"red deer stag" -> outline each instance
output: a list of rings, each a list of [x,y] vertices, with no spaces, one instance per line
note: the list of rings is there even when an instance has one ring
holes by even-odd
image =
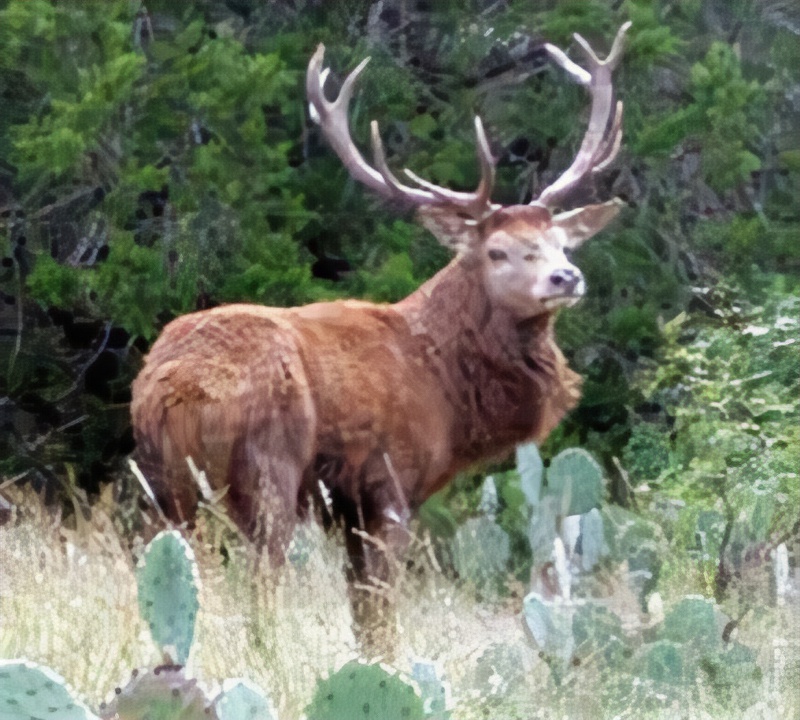
[[[310,59],[306,84],[312,117],[353,178],[384,197],[417,206],[421,222],[457,254],[446,267],[407,298],[391,306],[348,300],[290,308],[230,305],[179,317],[164,328],[133,385],[132,414],[138,457],[166,514],[176,522],[191,521],[198,504],[198,487],[186,463],[191,457],[214,489],[228,488],[223,501],[238,526],[279,562],[296,523],[325,485],[334,516],[343,522],[356,579],[386,574],[385,558],[364,544],[363,532],[392,547],[402,547],[410,514],[461,470],[481,460],[502,457],[524,440],[542,441],[578,401],[580,381],[556,346],[553,327],[557,309],[574,304],[585,293],[583,276],[564,254],[603,228],[618,212],[617,200],[552,214],[577,185],[612,161],[620,145],[622,104],[613,102],[611,75],[621,56],[626,24],[620,29],[607,60],[601,61],[580,36],[575,35],[586,56],[588,71],[571,62],[562,51],[548,44],[549,55],[592,95],[588,130],[573,164],[531,204],[504,207],[491,203],[495,164],[479,118],[475,120],[481,180],[476,192],[458,192],[435,186],[406,171],[418,187],[403,185],[388,169],[376,123],[372,122],[373,167],[367,163],[350,138],[347,114],[355,83],[366,59],[347,77],[335,102],[324,95],[323,45]]]

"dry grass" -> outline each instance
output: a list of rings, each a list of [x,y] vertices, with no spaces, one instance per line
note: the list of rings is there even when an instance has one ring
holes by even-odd
[[[65,522],[28,493],[16,495],[17,515],[0,530],[0,658],[25,657],[50,666],[66,678],[81,698],[95,708],[129,678],[132,668],[157,665],[161,660],[139,615],[134,574],[135,558],[142,544],[124,542],[114,522],[116,508],[109,498],[94,507],[89,520]],[[246,549],[237,544],[220,524],[209,520],[201,527],[202,535],[190,538],[200,568],[200,611],[188,670],[212,691],[226,677],[246,677],[270,692],[282,720],[300,719],[318,678],[362,653],[352,631],[347,591],[342,570],[345,558],[340,544],[311,524],[304,533],[311,549],[306,563],[298,568],[290,564],[280,570],[255,569]],[[524,631],[519,615],[520,599],[490,604],[476,602],[473,593],[438,573],[422,544],[413,554],[423,574],[401,573],[397,596],[397,614],[400,633],[391,664],[408,673],[415,658],[434,660],[440,665],[451,687],[455,718],[605,718],[599,675],[590,663],[571,675],[560,689],[555,687],[548,669]],[[784,692],[772,692],[769,678],[765,681],[762,718],[792,717],[799,705]],[[760,646],[766,663],[778,628],[761,617],[742,628]],[[664,709],[657,717],[719,717],[684,707]],[[230,554],[226,561],[216,549],[224,536]]]
[[[138,612],[134,571],[136,554],[142,551],[141,541],[129,550],[112,521],[113,505],[109,500],[94,506],[90,518],[76,527],[44,507],[35,495],[16,496],[17,516],[0,528],[0,657],[23,657],[48,665],[64,676],[82,699],[95,708],[128,679],[133,668],[158,664],[161,659]],[[306,564],[273,570],[263,563],[255,570],[252,557],[217,523],[207,520],[190,540],[200,569],[200,606],[194,642],[187,670],[212,689],[226,677],[245,677],[268,689],[282,718],[300,718],[319,677],[362,654],[354,635],[343,568],[346,558],[341,544],[312,523],[303,529],[310,551]],[[526,671],[541,664],[534,649],[526,642],[519,617],[510,611],[500,613],[478,606],[469,594],[429,567],[424,578],[401,576],[397,597],[399,634],[392,665],[408,673],[415,658],[439,661],[454,688],[474,682],[475,662],[487,648],[498,643],[518,647]],[[226,562],[216,549],[225,535],[230,554]],[[547,671],[543,666],[538,673],[547,682]]]

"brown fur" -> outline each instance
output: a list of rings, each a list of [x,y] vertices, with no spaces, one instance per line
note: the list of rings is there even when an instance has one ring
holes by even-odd
[[[392,306],[346,300],[287,309],[234,304],[177,318],[164,329],[133,386],[132,414],[138,458],[168,516],[178,522],[193,519],[199,492],[184,459],[190,455],[215,489],[228,486],[227,501],[234,518],[248,535],[267,542],[271,555],[279,557],[309,496],[318,494],[318,480],[325,482],[346,524],[382,536],[391,510],[401,521],[460,470],[479,461],[503,456],[525,439],[543,440],[578,399],[579,378],[568,368],[553,338],[553,315],[546,312],[520,322],[490,301],[481,282],[480,268],[469,253],[458,258],[408,298]]]
[[[517,306],[503,306],[504,279],[489,293],[487,275],[496,265],[486,257],[492,246],[519,253],[553,252],[552,226],[539,208],[505,208],[477,228],[478,240],[409,297],[391,306],[348,300],[290,308],[232,305],[182,316],[165,327],[133,385],[132,416],[139,463],[167,516],[176,522],[192,521],[198,505],[198,488],[185,459],[190,456],[215,490],[226,488],[225,504],[236,524],[260,547],[266,545],[271,562],[280,563],[296,522],[307,514],[309,498],[321,498],[320,482],[330,496],[333,520],[342,521],[354,580],[389,579],[391,563],[356,531],[363,531],[396,552],[407,542],[406,523],[416,508],[461,470],[481,461],[503,457],[527,439],[542,442],[579,399],[580,378],[570,370],[554,339],[554,312],[534,298],[532,315],[520,318]],[[369,645],[373,627],[387,627],[363,592],[353,590],[354,613]],[[521,262],[523,277],[541,277],[534,265]],[[607,214],[603,206],[588,206],[587,216]],[[548,262],[567,263],[560,248]]]
[[[454,192],[419,180],[419,189],[401,184],[387,168],[376,122],[371,125],[375,168],[369,166],[351,140],[346,111],[364,61],[347,77],[335,102],[325,97],[322,44],[309,61],[306,82],[312,117],[353,178],[385,197],[415,205],[420,222],[459,254],[449,265],[409,297],[391,306],[345,300],[286,309],[235,304],[178,318],[163,330],[133,386],[132,415],[139,460],[169,518],[190,522],[197,508],[198,489],[185,461],[190,457],[215,489],[225,489],[227,508],[242,530],[260,546],[265,544],[273,561],[280,561],[298,518],[305,516],[309,497],[328,495],[334,518],[342,521],[356,580],[387,579],[388,559],[363,538],[365,532],[389,549],[402,547],[409,515],[460,470],[482,460],[501,457],[525,440],[543,441],[579,398],[579,378],[567,365],[553,338],[554,311],[577,301],[585,291],[583,276],[564,253],[600,230],[617,214],[620,204],[614,201],[555,215],[550,213],[586,176],[612,161],[621,140],[621,104],[612,102],[611,74],[621,55],[626,22],[604,62],[587,48],[592,108],[587,134],[572,165],[530,205],[502,207],[490,203],[495,162],[479,118],[475,122],[481,180],[475,193]],[[547,46],[555,61],[577,75],[563,54]]]

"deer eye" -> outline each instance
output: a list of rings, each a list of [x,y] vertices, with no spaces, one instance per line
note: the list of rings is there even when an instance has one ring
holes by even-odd
[[[489,258],[493,261],[498,261],[507,259],[507,255],[504,251],[496,249],[489,249],[488,254]]]

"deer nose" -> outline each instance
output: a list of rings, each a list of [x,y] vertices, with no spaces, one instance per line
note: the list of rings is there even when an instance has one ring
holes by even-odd
[[[578,286],[583,280],[582,275],[577,269],[569,268],[562,268],[553,272],[550,277],[550,283],[555,287],[565,294],[572,294]]]

